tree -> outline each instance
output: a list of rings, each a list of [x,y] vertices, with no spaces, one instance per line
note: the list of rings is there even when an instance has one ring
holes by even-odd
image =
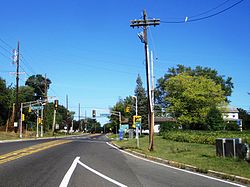
[[[89,118],[87,120],[87,131],[93,133],[101,133],[103,130],[103,128],[102,128],[100,123],[95,120],[97,119],[93,119]]]
[[[66,109],[63,105],[58,105],[58,107],[56,115],[56,123],[59,124],[59,128],[62,129],[63,129],[66,124],[69,128],[69,124],[70,126],[72,119],[73,121],[74,112],[71,112]],[[51,102],[46,105],[46,119],[44,119],[44,127],[47,132],[50,129],[52,129],[53,120],[54,112],[54,103]]]
[[[215,106],[211,107],[207,115],[206,120],[206,130],[211,130],[215,131],[222,130],[224,127],[224,122],[221,111]]]
[[[250,128],[250,114],[245,110],[241,108],[237,108],[239,111],[239,119],[242,119],[242,128],[245,130],[249,130]]]
[[[8,113],[10,105],[11,97],[11,89],[6,86],[6,81],[4,80],[0,77],[0,126],[5,124],[6,121],[8,117]]]
[[[147,99],[146,92],[143,86],[143,83],[140,75],[138,73],[138,76],[136,80],[136,87],[134,92],[136,97],[137,97],[138,113],[138,115],[142,116],[142,128],[144,129],[148,129],[148,114]]]
[[[33,75],[28,78],[25,83],[25,85],[29,86],[33,88],[34,88],[34,100],[37,100],[41,98],[42,99],[44,99],[46,89],[48,90],[51,83],[50,79],[46,78],[39,74],[35,75]],[[46,87],[47,84],[47,89]]]
[[[210,109],[214,106],[219,106],[223,104],[225,100],[225,96],[221,86],[217,84],[212,80],[202,76],[191,76],[186,73],[182,73],[175,76],[171,77],[165,82],[164,87],[164,91],[169,94],[163,98],[169,106],[167,110],[177,119],[177,122],[185,128],[192,129],[205,129],[205,120],[208,113]]]
[[[173,67],[168,69],[168,73],[165,74],[162,78],[158,79],[157,84],[155,95],[156,99],[156,103],[160,104],[161,106],[166,108],[169,104],[164,101],[164,99],[168,94],[165,90],[165,82],[170,78],[178,75],[182,73],[186,73],[187,75],[194,76],[202,76],[212,80],[217,84],[219,84],[224,92],[225,99],[228,103],[230,101],[226,98],[231,95],[233,87],[232,78],[230,77],[225,78],[225,76],[223,76],[219,75],[217,71],[213,69],[206,67],[204,68],[200,66],[197,66],[194,70],[190,67],[186,67],[183,65],[177,65],[177,68]]]
[[[33,101],[34,93],[34,88],[33,88],[29,86],[23,86],[19,87],[19,102],[22,103],[26,102]]]
[[[114,129],[111,131],[115,132],[117,131],[118,133],[119,125],[119,118],[118,114],[113,115],[115,114],[113,113],[120,112],[121,114],[121,120],[123,121],[125,117],[125,113],[126,103],[129,103],[127,102],[129,101],[126,102],[126,99],[124,100],[120,98],[118,102],[111,108],[110,107],[111,115],[109,117],[110,120],[112,125],[112,129]]]

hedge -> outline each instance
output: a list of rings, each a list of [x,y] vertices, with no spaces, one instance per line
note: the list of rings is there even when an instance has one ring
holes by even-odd
[[[164,139],[171,140],[179,142],[197,143],[202,144],[210,144],[214,145],[217,138],[241,138],[243,143],[247,143],[250,144],[250,131],[241,132],[229,131],[217,131],[213,132],[207,131],[185,131],[182,130],[178,131],[170,131],[162,133]]]

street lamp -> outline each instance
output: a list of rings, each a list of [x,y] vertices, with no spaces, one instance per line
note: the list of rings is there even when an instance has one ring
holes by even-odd
[[[112,116],[113,115],[119,116],[119,131],[121,128],[121,112],[117,111],[112,111],[110,112]],[[116,135],[117,133],[117,127],[116,129]]]
[[[139,130],[137,124],[136,127],[136,133],[137,145],[138,149],[139,147],[139,136],[138,132]],[[131,97],[135,98],[136,102],[136,116],[138,116],[138,109],[137,96],[133,96]]]
[[[138,107],[137,100],[137,96],[133,96],[131,97],[135,98],[136,102],[136,117],[138,114]]]

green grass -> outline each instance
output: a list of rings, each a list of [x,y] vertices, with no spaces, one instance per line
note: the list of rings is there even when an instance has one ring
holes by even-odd
[[[9,140],[18,139],[19,138],[19,134],[18,133],[10,132],[6,132],[8,133],[0,131],[0,140]]]
[[[161,158],[174,161],[185,164],[187,164],[198,167],[199,170],[205,172],[208,170],[212,170],[240,176],[250,178],[250,163],[242,160],[230,158],[225,158],[217,157],[215,147],[214,145],[202,144],[191,143],[179,142],[163,139],[162,136],[154,136],[154,151],[150,152],[148,150],[148,136],[144,136],[146,137],[140,138],[140,149],[136,148],[136,139],[130,140],[116,141],[115,143],[125,149],[128,148],[144,154]]]
[[[17,133],[11,132],[7,132],[7,133],[3,131],[0,131],[0,140],[9,140],[20,139],[19,137],[20,133],[18,131]],[[23,138],[25,139],[29,139],[32,138],[30,139],[36,138],[36,133],[35,131],[31,131],[25,132],[24,130],[23,134]],[[43,134],[43,137],[53,137],[52,132],[47,132]],[[65,133],[56,133],[53,135],[58,137],[61,136],[65,136]],[[78,133],[68,134],[71,135],[80,135],[83,133],[81,132],[76,132]],[[39,135],[40,137],[40,133],[39,131]]]

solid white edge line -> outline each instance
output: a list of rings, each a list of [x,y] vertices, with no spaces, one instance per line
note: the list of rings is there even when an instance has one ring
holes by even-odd
[[[71,166],[65,175],[59,187],[67,187],[70,179],[75,169],[80,158],[81,157],[76,157],[73,162]]]
[[[198,173],[197,173],[190,171],[178,168],[168,165],[161,163],[146,159],[147,158],[144,158],[134,155],[123,150],[121,150],[115,146],[111,144],[108,142],[105,143],[112,147],[124,153],[136,158],[149,162],[159,165],[173,169],[184,172],[192,174],[206,178],[218,181],[224,183],[234,185],[240,187],[246,187],[246,186],[231,182],[216,178],[205,175]]]
[[[97,171],[86,165],[80,161],[78,159],[78,163],[88,170],[105,179],[121,187],[127,187],[127,186],[115,180],[110,178],[111,177],[108,177]]]

